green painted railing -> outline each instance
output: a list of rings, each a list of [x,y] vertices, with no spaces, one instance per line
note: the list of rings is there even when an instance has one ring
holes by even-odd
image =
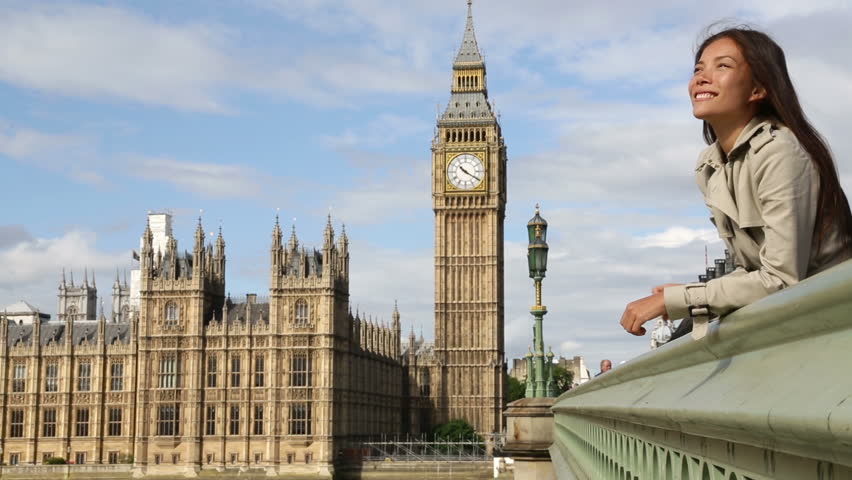
[[[647,479],[752,480],[775,479],[806,480],[852,480],[852,260],[790,288],[768,297],[711,324],[708,336],[696,341],[687,336],[641,356],[561,396],[553,407],[555,415],[554,443],[550,450],[559,479]]]

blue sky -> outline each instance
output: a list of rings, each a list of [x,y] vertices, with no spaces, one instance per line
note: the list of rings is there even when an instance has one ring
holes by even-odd
[[[437,111],[448,100],[452,61],[464,30],[465,1],[395,2],[372,0],[306,0],[87,2],[3,0],[0,5],[0,259],[6,271],[0,280],[0,305],[25,299],[52,313],[56,308],[56,286],[61,268],[96,270],[104,295],[116,268],[128,268],[149,210],[172,210],[179,244],[189,249],[194,225],[200,209],[208,232],[222,226],[227,242],[229,291],[235,295],[268,290],[268,252],[273,218],[278,208],[284,224],[295,222],[302,243],[317,246],[330,208],[338,231],[345,221],[352,244],[352,304],[388,320],[394,299],[399,299],[404,324],[431,337],[433,226],[429,186],[430,146]],[[718,19],[734,18],[768,30],[787,50],[791,70],[808,113],[833,147],[848,191],[852,142],[846,132],[852,107],[852,13],[846,1],[813,1],[704,2],[592,2],[476,0],[473,8],[478,40],[486,58],[490,95],[500,113],[509,154],[509,200],[506,224],[506,334],[508,355],[521,356],[530,340],[532,287],[525,273],[524,226],[539,201],[550,224],[551,264],[544,288],[547,340],[560,355],[584,355],[591,365],[608,356],[618,363],[646,350],[648,339],[627,337],[616,324],[626,302],[643,296],[657,283],[692,280],[703,269],[705,244],[713,257],[722,254],[690,175],[701,144],[699,123],[691,117],[686,94],[692,50],[703,29]]]

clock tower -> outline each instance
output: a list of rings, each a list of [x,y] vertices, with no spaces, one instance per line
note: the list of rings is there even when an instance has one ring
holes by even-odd
[[[481,433],[501,432],[502,428],[502,412],[505,403],[504,344],[504,268],[503,237],[506,197],[506,150],[498,120],[488,100],[486,67],[475,37],[471,4],[468,0],[467,22],[462,43],[454,62],[451,95],[447,108],[438,119],[436,135],[432,143],[432,187],[435,218],[435,334],[436,374],[441,376],[431,394],[437,417],[432,420],[439,423],[463,417]]]

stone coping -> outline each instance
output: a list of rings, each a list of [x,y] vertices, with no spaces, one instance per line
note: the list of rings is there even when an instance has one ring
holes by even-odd
[[[618,420],[755,446],[805,457],[852,465],[852,376],[847,372],[852,363],[852,264],[850,260],[781,292],[769,296],[712,323],[707,336],[697,341],[687,336],[645,354],[560,396],[553,408],[558,426],[561,416],[587,416]],[[622,333],[614,321],[614,335]]]

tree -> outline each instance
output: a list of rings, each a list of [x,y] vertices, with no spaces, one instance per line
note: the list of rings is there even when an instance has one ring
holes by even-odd
[[[557,396],[572,388],[573,376],[574,373],[558,365],[554,364],[553,369],[554,389]]]
[[[481,442],[482,438],[477,434],[475,430],[468,422],[463,419],[456,419],[444,424],[437,425],[432,429],[432,433],[438,440],[455,441],[474,441]]]
[[[65,459],[61,457],[48,457],[44,462],[44,464],[49,465],[63,465],[67,463]]]
[[[521,381],[515,378],[510,376],[508,379],[508,402],[512,402],[521,399],[525,397],[525,392],[526,388],[525,381]]]

